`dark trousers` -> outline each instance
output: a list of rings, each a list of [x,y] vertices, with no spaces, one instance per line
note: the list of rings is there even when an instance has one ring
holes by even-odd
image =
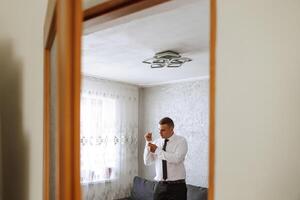
[[[185,183],[179,183],[171,184],[160,182],[156,185],[154,192],[154,200],[186,200],[187,198],[187,188]]]

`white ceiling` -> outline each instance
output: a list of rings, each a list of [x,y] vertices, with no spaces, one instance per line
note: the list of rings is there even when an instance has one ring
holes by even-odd
[[[83,73],[87,75],[129,83],[141,86],[148,86],[188,79],[198,79],[202,77],[208,77],[209,69],[209,0],[180,0],[169,2],[146,10],[123,19],[114,25],[104,26],[99,26],[99,30],[90,34],[83,36],[83,60],[82,58]],[[180,68],[167,68],[151,69],[149,65],[142,63],[143,60],[151,58],[155,53],[167,50],[173,50],[182,54],[182,56],[192,58],[191,62],[183,64]]]

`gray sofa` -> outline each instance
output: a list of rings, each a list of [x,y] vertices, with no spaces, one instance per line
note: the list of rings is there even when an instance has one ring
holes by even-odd
[[[126,198],[120,199],[121,200],[153,200],[153,195],[155,186],[157,182],[149,180],[136,176],[133,181],[133,187],[131,192],[131,196]],[[208,193],[208,189],[206,188],[191,185],[187,184],[187,200],[207,200]]]

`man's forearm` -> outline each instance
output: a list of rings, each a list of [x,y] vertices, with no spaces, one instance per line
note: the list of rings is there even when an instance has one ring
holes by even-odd
[[[144,160],[144,164],[147,165],[151,165],[153,163],[154,159],[153,155],[149,150],[147,144],[146,145],[144,150],[144,154],[143,156]]]

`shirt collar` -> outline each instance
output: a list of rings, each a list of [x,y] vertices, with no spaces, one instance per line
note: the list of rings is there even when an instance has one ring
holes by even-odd
[[[169,140],[167,141],[171,141],[174,140],[175,136],[176,138],[175,133],[173,133],[171,137],[167,138]]]

